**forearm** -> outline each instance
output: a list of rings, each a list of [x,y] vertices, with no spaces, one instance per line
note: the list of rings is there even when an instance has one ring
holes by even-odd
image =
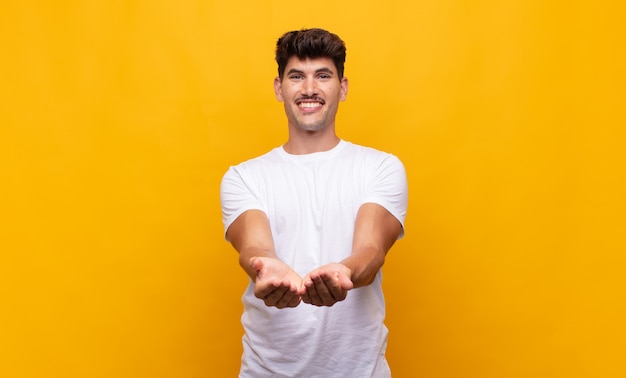
[[[401,231],[401,224],[394,216],[381,206],[373,203],[365,203],[359,210],[355,224],[355,228],[351,255],[340,262],[352,270],[351,279],[355,287],[365,286],[371,284],[384,263],[386,254],[394,243]]]
[[[385,251],[372,247],[368,248],[364,248],[358,251],[353,251],[351,255],[340,262],[351,270],[351,276],[350,278],[353,283],[355,288],[369,285],[373,282],[376,275],[383,265],[385,258]]]
[[[268,219],[262,211],[258,210],[249,210],[240,215],[231,225],[227,231],[227,236],[230,241],[239,254],[239,264],[253,280],[256,280],[257,273],[251,265],[251,259],[254,257],[264,257],[277,258],[275,251],[269,223]]]

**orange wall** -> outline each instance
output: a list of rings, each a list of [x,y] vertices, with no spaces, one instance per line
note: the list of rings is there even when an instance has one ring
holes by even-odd
[[[231,377],[237,372],[240,353],[240,296],[246,281],[231,247],[222,240],[218,184],[227,167],[281,144],[287,135],[282,106],[273,98],[273,45],[283,31],[318,26],[335,31],[347,41],[350,94],[340,110],[338,128],[342,138],[393,152],[404,160],[410,180],[410,204],[406,238],[395,246],[384,269],[391,335],[388,355],[395,377],[626,377],[625,213],[626,209],[625,2],[465,1],[414,2],[330,1],[297,4],[284,0],[268,2],[136,1],[4,1],[0,6],[0,213],[0,377]]]

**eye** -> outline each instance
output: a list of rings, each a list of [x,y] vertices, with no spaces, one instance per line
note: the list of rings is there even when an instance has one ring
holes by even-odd
[[[332,77],[330,76],[332,75],[328,74],[323,73],[325,74],[320,74],[319,77],[321,79],[329,79]]]
[[[302,75],[298,74],[293,74],[289,76],[290,79],[295,80],[300,80],[302,79]]]

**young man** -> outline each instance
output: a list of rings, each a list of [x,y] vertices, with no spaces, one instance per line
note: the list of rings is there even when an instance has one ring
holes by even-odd
[[[239,263],[252,280],[243,296],[244,310],[242,322],[245,331],[240,377],[355,377],[389,377],[390,371],[385,356],[388,331],[384,324],[385,306],[381,285],[381,269],[387,252],[403,234],[407,203],[407,185],[404,167],[396,156],[342,140],[336,135],[335,118],[339,103],[347,98],[348,80],[343,75],[346,50],[343,41],[336,35],[320,29],[287,32],[278,40],[276,54],[279,76],[274,81],[275,95],[284,105],[288,126],[288,139],[285,144],[261,156],[230,168],[222,180],[221,201],[226,237],[239,253]]]

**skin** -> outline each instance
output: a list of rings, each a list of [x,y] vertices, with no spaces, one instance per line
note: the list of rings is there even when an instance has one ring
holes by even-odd
[[[301,277],[290,267],[277,257],[267,216],[260,210],[247,210],[233,222],[227,231],[227,236],[239,254],[239,263],[255,283],[254,292],[256,297],[263,300],[266,305],[281,308],[298,306],[302,302],[318,306],[331,306],[347,297],[349,290],[371,284],[383,264],[387,253],[401,232],[401,225],[398,220],[379,204],[367,203],[362,205],[357,214],[351,254],[344,260],[321,266]],[[276,98],[283,103],[288,123],[289,139],[283,146],[286,152],[293,154],[305,154],[330,150],[340,142],[335,130],[335,118],[339,103],[345,101],[348,88],[348,78],[340,78],[331,58],[299,59],[294,56],[287,63],[283,79],[275,78],[274,83]]]
[[[306,154],[314,152],[331,150],[339,141],[335,131],[335,118],[339,103],[345,101],[348,90],[348,79],[344,77],[340,79],[331,58],[321,58],[301,60],[294,56],[290,58],[285,68],[283,79],[275,78],[274,83],[275,94],[278,101],[283,102],[288,123],[289,138],[284,147],[287,152],[293,154]],[[316,104],[320,106],[306,108],[307,103],[310,107]]]
[[[295,307],[301,302],[302,288],[302,279],[293,269],[278,259],[276,253],[268,219],[261,210],[248,210],[241,215],[228,228],[227,235],[233,246],[239,253],[239,263],[255,283],[254,293],[256,297],[262,299],[267,306],[273,306],[278,308]]]

